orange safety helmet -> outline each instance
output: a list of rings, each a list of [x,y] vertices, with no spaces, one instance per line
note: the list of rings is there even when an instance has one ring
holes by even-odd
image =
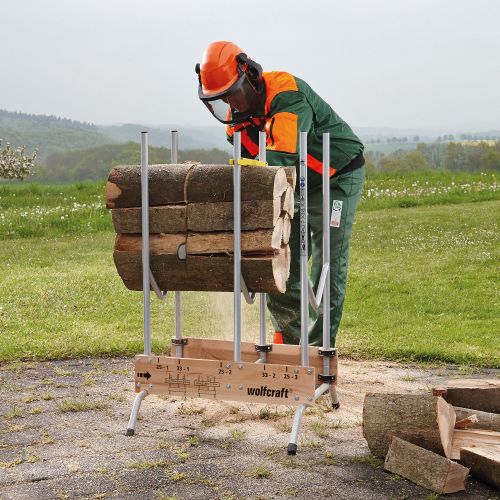
[[[199,81],[198,96],[216,118],[223,123],[228,124],[242,123],[263,113],[263,106],[265,93],[262,78],[262,67],[247,56],[240,47],[231,42],[223,41],[219,41],[209,44],[203,55],[202,63],[195,66]]]

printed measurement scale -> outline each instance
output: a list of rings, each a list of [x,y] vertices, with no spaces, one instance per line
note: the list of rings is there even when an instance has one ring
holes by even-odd
[[[309,367],[267,364],[257,364],[253,362],[240,362],[160,356],[138,355],[135,360],[135,374],[136,392],[146,389],[150,394],[183,395],[187,397],[195,397],[226,400],[243,401],[296,406],[304,404],[313,404],[314,400],[316,373],[314,367]]]

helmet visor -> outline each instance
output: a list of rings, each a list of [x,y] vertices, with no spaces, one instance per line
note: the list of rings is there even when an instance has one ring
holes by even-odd
[[[217,120],[225,124],[232,124],[241,123],[247,120],[256,110],[253,109],[256,97],[256,91],[244,73],[243,73],[231,87],[223,92],[215,95],[205,96],[200,85],[198,94],[200,98]]]

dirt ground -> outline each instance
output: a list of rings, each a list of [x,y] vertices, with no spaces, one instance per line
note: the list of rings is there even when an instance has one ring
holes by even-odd
[[[340,410],[332,411],[327,397],[322,398],[315,407],[308,409],[302,423],[298,454],[294,457],[287,456],[286,451],[293,414],[290,408],[195,400],[186,401],[149,396],[143,402],[135,436],[127,437],[125,431],[134,396],[133,385],[133,363],[131,359],[87,359],[80,360],[15,364],[0,366],[1,401],[0,406],[0,499],[105,498],[130,499],[260,499],[283,498],[316,499],[431,499],[439,497],[415,485],[383,470],[381,461],[371,457],[361,432],[362,405],[365,392],[427,392],[432,385],[457,376],[490,377],[499,375],[493,370],[470,374],[455,367],[438,368],[428,370],[396,363],[341,361],[339,372]],[[467,492],[446,496],[450,498],[499,499],[498,492],[469,478]]]

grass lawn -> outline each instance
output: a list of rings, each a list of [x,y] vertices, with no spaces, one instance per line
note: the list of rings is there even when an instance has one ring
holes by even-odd
[[[366,358],[449,362],[500,367],[500,332],[498,301],[498,281],[500,201],[465,202],[496,198],[494,175],[484,190],[463,191],[459,204],[444,204],[449,193],[430,193],[425,205],[399,209],[402,200],[419,199],[426,194],[402,192],[398,195],[387,195],[387,184],[401,181],[382,178],[372,187],[382,193],[371,203],[366,195],[358,213],[352,242],[349,286],[338,345],[343,355]],[[0,191],[0,204],[4,218],[0,223],[0,251],[4,261],[0,271],[0,360],[132,354],[142,351],[142,293],[127,291],[116,272],[112,259],[113,235],[108,216],[101,206],[78,206],[93,203],[91,196],[99,196],[99,188],[84,186],[79,191],[89,191],[80,198],[75,197],[75,188],[46,188],[59,200],[45,203],[46,189],[28,196],[29,188]],[[185,335],[232,339],[232,294],[183,293]],[[167,349],[174,331],[173,300],[171,296],[166,302],[152,300],[153,351],[160,353]],[[244,306],[243,324],[244,338],[256,341],[258,337],[258,306]],[[45,220],[40,222],[34,211],[38,205]],[[50,206],[58,209],[53,213],[45,214]],[[37,237],[36,227],[46,236]],[[412,188],[410,184],[392,190]],[[477,192],[487,193],[478,200]]]

